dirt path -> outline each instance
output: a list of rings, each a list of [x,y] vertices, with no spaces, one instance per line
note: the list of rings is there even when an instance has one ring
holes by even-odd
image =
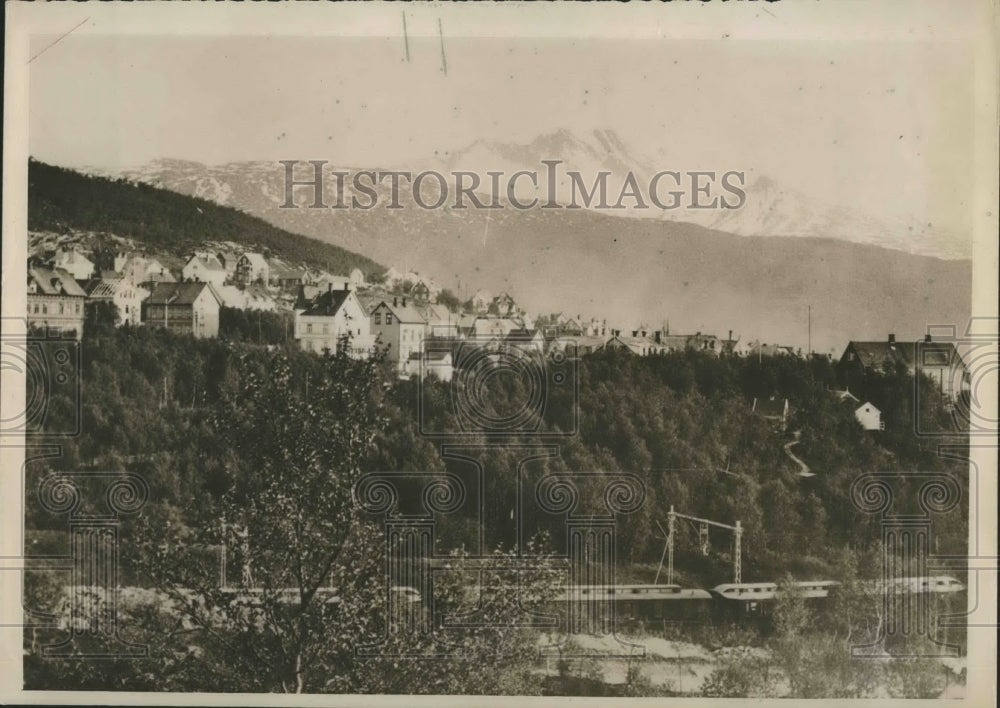
[[[801,458],[797,457],[791,450],[791,447],[799,443],[801,432],[796,430],[793,434],[794,435],[794,439],[784,445],[784,451],[789,458],[800,467],[799,477],[810,477],[815,476]]]

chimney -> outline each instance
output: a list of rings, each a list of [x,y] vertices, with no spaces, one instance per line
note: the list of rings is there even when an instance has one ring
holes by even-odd
[[[406,307],[407,303],[407,300],[405,296],[402,299],[402,307]]]
[[[654,338],[656,343],[661,343],[661,331],[656,331],[654,334]]]
[[[632,332],[632,336],[634,337],[638,337],[639,333],[639,331],[637,330],[633,330]]]
[[[732,341],[732,330],[729,330],[728,335],[728,341]]]
[[[892,344],[895,343],[895,334],[891,332],[888,336],[888,343]]]
[[[349,282],[347,281],[345,281],[343,290],[344,289],[345,291],[349,290]]]
[[[328,282],[328,292],[332,292],[333,288],[333,284],[332,282]]]
[[[926,334],[924,340],[924,341],[929,343],[930,342],[932,341],[932,337],[931,334]]]
[[[393,307],[397,307],[398,305],[398,299],[395,295],[393,298]]]

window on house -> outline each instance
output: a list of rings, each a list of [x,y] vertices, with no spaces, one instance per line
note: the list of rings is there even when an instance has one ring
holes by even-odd
[[[59,313],[60,315],[64,314],[64,305],[65,304],[61,303],[59,305]]]
[[[47,314],[47,305],[42,304],[42,314]]]
[[[310,323],[306,325],[306,332],[307,334],[311,334],[312,332],[312,324]]]
[[[322,333],[325,335],[329,333],[329,329],[328,324],[324,323],[322,327]]]
[[[373,319],[374,324],[377,325],[381,325],[381,313],[375,313]]]
[[[76,314],[80,314],[81,305],[78,303],[77,303],[75,308],[75,312]]]
[[[386,313],[385,320],[385,324],[387,325],[391,325],[392,323],[392,314],[390,313]]]

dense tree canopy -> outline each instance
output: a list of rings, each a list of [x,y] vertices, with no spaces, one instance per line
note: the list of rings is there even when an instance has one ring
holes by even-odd
[[[28,537],[55,546],[66,521],[40,510],[33,494],[39,478],[52,469],[128,469],[142,475],[150,487],[150,503],[139,519],[124,523],[122,537],[145,540],[122,548],[123,584],[162,589],[197,589],[199,601],[175,591],[172,598],[194,627],[180,632],[149,603],[143,627],[164,635],[161,679],[140,661],[101,675],[60,672],[68,687],[124,682],[130,686],[189,687],[200,684],[227,690],[381,691],[386,690],[537,692],[542,688],[530,667],[535,639],[530,631],[512,629],[496,647],[496,632],[467,627],[459,637],[469,669],[501,650],[504,666],[478,687],[416,661],[385,670],[378,660],[358,663],[352,658],[357,636],[383,632],[381,584],[385,549],[377,519],[356,513],[350,489],[364,472],[398,470],[469,477],[470,461],[447,455],[426,432],[460,429],[453,382],[392,380],[378,361],[358,362],[341,355],[316,356],[289,345],[260,346],[242,341],[200,340],[151,328],[94,327],[82,340],[79,407],[66,388],[52,388],[44,428],[63,430],[79,415],[81,435],[60,440],[64,456],[29,463],[26,484]],[[618,517],[619,581],[652,582],[664,543],[655,527],[671,505],[685,513],[743,525],[743,579],[770,582],[787,574],[810,578],[851,577],[877,572],[879,520],[851,504],[850,483],[865,471],[949,471],[967,489],[962,461],[937,456],[938,439],[920,438],[913,433],[913,380],[904,372],[873,372],[863,393],[887,414],[884,433],[863,432],[851,408],[830,394],[837,374],[825,358],[723,359],[689,352],[642,358],[622,353],[595,354],[579,361],[579,387],[552,386],[536,430],[512,432],[492,447],[485,435],[466,435],[461,444],[481,448],[476,461],[483,471],[487,552],[497,554],[499,578],[505,554],[517,553],[518,535],[511,521],[517,490],[517,448],[558,432],[558,455],[540,458],[522,470],[528,485],[552,473],[595,472],[596,488],[581,484],[580,505],[596,509],[602,502],[600,481],[624,474],[635,475],[645,487],[645,504]],[[678,527],[677,581],[688,586],[711,587],[731,577],[731,537],[713,534],[708,555],[701,554],[697,528]],[[438,518],[438,553],[464,553],[480,544],[475,506],[467,504]],[[781,623],[772,649],[786,667],[828,663],[800,620]],[[559,552],[565,543],[565,517],[527,505],[523,520],[526,537],[538,538],[537,553]],[[766,693],[767,685],[747,684],[759,656],[737,654],[708,685],[719,696],[738,690]],[[228,537],[235,576],[265,590],[262,600],[224,594],[218,589],[217,554],[221,539]],[[845,609],[814,626],[842,644],[871,630],[849,620],[873,609],[861,593],[854,610]],[[967,520],[962,506],[934,523],[939,552],[964,552]],[[787,433],[750,411],[753,397],[788,397],[792,410]],[[504,408],[525,400],[527,382],[499,376],[489,404]],[[815,475],[804,479],[783,449],[794,430],[800,434],[798,452]],[[341,602],[335,631],[322,588],[336,588]],[[916,412],[945,427],[951,423],[944,407]],[[819,695],[826,688],[794,683],[794,695]],[[297,603],[280,602],[277,588],[297,588]],[[212,621],[220,614],[234,620],[225,634]],[[850,695],[867,695],[869,684],[854,682]],[[457,586],[445,602],[468,603]]]

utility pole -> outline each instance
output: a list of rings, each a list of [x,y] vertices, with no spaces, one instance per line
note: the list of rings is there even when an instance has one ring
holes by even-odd
[[[674,576],[674,545],[676,518],[673,505],[671,505],[668,517],[668,531],[669,547],[668,570],[668,584],[672,584]]]
[[[739,585],[742,580],[741,545],[742,530],[741,523],[738,519],[735,523],[734,536],[734,582]]]
[[[808,307],[808,354],[810,355],[812,354],[811,339],[811,304]]]
[[[667,557],[667,584],[674,584],[674,554],[676,519],[680,518],[695,522],[700,525],[700,533],[704,545],[703,548],[707,548],[707,535],[709,525],[729,530],[734,532],[733,575],[735,584],[742,583],[742,565],[741,552],[743,528],[739,519],[732,525],[683,514],[676,512],[671,504],[668,514],[668,528],[666,532],[666,545],[664,552]],[[660,568],[658,569],[654,584],[658,582]],[[663,559],[661,555],[660,567],[662,567]]]

